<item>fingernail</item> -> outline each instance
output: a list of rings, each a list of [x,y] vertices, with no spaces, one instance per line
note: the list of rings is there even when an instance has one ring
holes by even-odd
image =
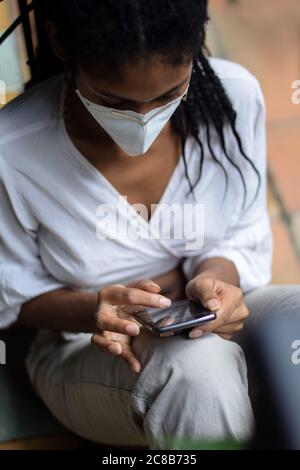
[[[207,302],[207,304],[209,309],[214,310],[219,308],[220,307],[220,303],[215,299],[212,299]]]
[[[174,332],[166,332],[164,333],[160,333],[160,337],[169,337],[174,335]]]
[[[139,373],[141,369],[142,368],[138,365],[134,366],[131,366],[131,368],[134,372]]]
[[[205,331],[196,329],[191,331],[190,330],[189,337],[192,338],[196,338],[200,337],[205,333],[203,332]]]
[[[171,304],[171,300],[164,297],[160,297],[159,300],[159,304],[162,306],[169,307]]]
[[[113,344],[112,344],[108,347],[108,351],[113,354],[117,354],[116,346]]]
[[[161,289],[159,288],[161,287],[157,284],[152,282],[149,282],[149,285],[155,288]]]
[[[131,324],[129,326],[128,324],[125,328],[126,333],[130,335],[137,335],[139,333],[139,329],[138,326]]]

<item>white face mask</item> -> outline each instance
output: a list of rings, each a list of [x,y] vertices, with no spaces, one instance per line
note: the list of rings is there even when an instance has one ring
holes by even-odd
[[[165,126],[180,104],[181,100],[185,100],[189,86],[184,94],[178,98],[161,107],[156,108],[145,114],[140,114],[133,111],[124,111],[96,104],[83,97],[78,89],[75,90],[83,104],[98,123],[109,135],[119,147],[123,149],[129,156],[136,156],[145,154],[149,148]]]

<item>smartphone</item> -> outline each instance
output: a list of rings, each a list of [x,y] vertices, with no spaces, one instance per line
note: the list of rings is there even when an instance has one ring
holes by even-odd
[[[143,310],[133,313],[133,315],[140,324],[155,334],[167,336],[181,332],[184,330],[189,330],[195,327],[216,319],[216,313],[205,309],[201,304],[187,299],[177,301],[173,301],[170,307],[164,308],[155,308],[147,307]]]

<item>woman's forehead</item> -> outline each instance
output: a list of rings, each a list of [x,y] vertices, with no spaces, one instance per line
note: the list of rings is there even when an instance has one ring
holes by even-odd
[[[117,77],[113,77],[108,73],[92,73],[78,66],[77,80],[86,86],[95,94],[100,94],[113,97],[135,101],[142,101],[147,102],[159,97],[187,84],[190,79],[192,68],[192,61],[187,64],[174,65],[165,63],[161,61],[150,61],[146,63],[140,63],[128,65],[122,69],[122,73]]]

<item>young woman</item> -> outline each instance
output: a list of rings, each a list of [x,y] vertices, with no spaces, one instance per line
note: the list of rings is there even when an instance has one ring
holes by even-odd
[[[295,287],[266,286],[271,278],[272,239],[266,205],[266,164],[264,104],[260,88],[255,78],[241,66],[221,60],[207,58],[205,47],[205,27],[207,20],[207,1],[191,0],[67,0],[63,2],[51,0],[46,28],[54,52],[63,65],[64,71],[34,87],[7,105],[0,113],[1,246],[0,251],[0,326],[32,327],[40,330],[26,362],[32,385],[54,415],[71,430],[93,441],[118,445],[148,445],[151,449],[174,448],[177,437],[202,440],[248,439],[253,435],[254,415],[248,391],[247,370],[244,353],[237,339],[245,323],[247,332],[260,316],[299,307],[299,290]],[[192,336],[155,337],[138,326],[131,313],[140,306],[164,307],[185,296],[201,302],[207,308],[217,312],[217,319],[201,328],[194,328]],[[164,211],[173,204],[181,207],[203,205],[203,245],[187,249],[187,237],[157,237]],[[115,217],[131,229],[128,235],[114,236]],[[107,221],[99,216],[99,208],[107,207]],[[173,229],[184,222],[174,218]],[[146,209],[138,213],[136,204]]]

